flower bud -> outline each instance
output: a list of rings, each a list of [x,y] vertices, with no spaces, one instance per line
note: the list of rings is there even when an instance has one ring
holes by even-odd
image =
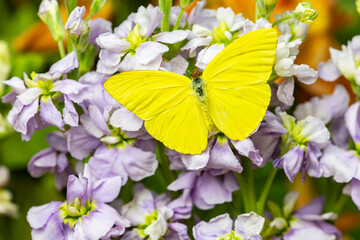
[[[87,22],[83,20],[83,19],[85,12],[85,7],[83,6],[81,7],[76,7],[71,13],[65,25],[65,29],[67,29],[69,33],[78,37],[84,33],[87,30],[88,26]]]
[[[106,2],[108,0],[93,0],[90,8],[90,15],[92,16],[98,13],[102,8]]]
[[[293,14],[294,14],[294,18],[295,18],[300,21],[306,23],[310,23],[317,18],[318,14],[318,12],[314,9],[312,7],[311,3],[307,1],[304,2],[300,3],[299,3],[296,8]]]
[[[194,0],[180,0],[180,4],[181,8],[184,8],[191,4]]]
[[[58,3],[56,0],[43,0],[40,6],[38,13],[38,15],[43,22],[47,25],[55,41],[61,41],[64,39],[65,33],[63,27],[63,25],[60,13]]]
[[[264,18],[268,19],[275,8],[277,4],[277,0],[257,0],[256,6],[256,10],[257,12],[258,18]]]

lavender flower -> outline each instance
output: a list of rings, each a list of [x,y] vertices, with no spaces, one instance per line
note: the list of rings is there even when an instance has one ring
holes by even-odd
[[[170,198],[165,195],[160,195],[156,196],[141,185],[137,185],[135,188],[135,195],[133,200],[129,203],[123,206],[121,210],[121,214],[128,219],[134,228],[130,231],[126,233],[122,239],[131,239],[138,240],[146,238],[155,239],[153,240],[162,239],[167,240],[174,239],[185,240],[190,238],[187,235],[187,226],[175,221],[174,216],[176,216],[176,212],[179,207],[179,202],[170,202]],[[187,208],[189,213],[191,209]]]
[[[30,140],[31,136],[36,129],[40,129],[46,126],[55,126],[64,131],[64,125],[78,126],[78,115],[72,102],[79,103],[84,99],[79,98],[79,93],[85,90],[85,86],[76,81],[68,79],[63,80],[59,80],[60,77],[68,73],[78,67],[78,62],[76,52],[72,52],[52,66],[47,74],[32,74],[32,79],[29,79],[25,73],[24,77],[24,81],[16,77],[3,82],[14,90],[2,98],[4,102],[9,102],[13,104],[13,107],[9,113],[8,118],[9,122],[13,125],[15,130],[21,133],[24,140]],[[65,106],[62,115],[55,105],[53,100],[63,101]]]
[[[360,210],[360,202],[359,198],[360,186],[360,168],[359,149],[360,151],[359,124],[360,102],[357,102],[348,108],[345,114],[345,120],[346,126],[353,140],[355,145],[354,149],[346,150],[334,145],[328,145],[324,152],[323,156],[321,157],[320,162],[323,173],[322,172],[323,177],[333,177],[336,182],[343,183],[350,183],[343,190],[344,194],[350,195],[356,205]]]
[[[360,37],[356,35],[352,40],[348,42],[348,45],[342,45],[342,50],[337,50],[333,48],[330,48],[330,52],[331,58],[329,61],[320,63],[318,66],[319,73],[321,78],[327,81],[333,81],[340,77],[340,74],[357,86],[360,84],[360,68],[356,64],[359,60],[359,56],[360,50],[359,45]]]
[[[111,111],[111,109],[104,109],[103,112],[96,106],[90,105],[87,113],[81,116],[81,125],[77,127],[72,128],[67,131],[68,149],[71,155],[77,159],[81,160],[93,154],[89,161],[89,166],[96,177],[100,178],[104,178],[116,176],[121,176],[123,185],[127,182],[128,177],[136,181],[138,181],[146,177],[153,175],[157,167],[158,163],[154,153],[155,149],[155,142],[146,132],[143,127],[143,121],[123,107]]]
[[[325,95],[320,98],[318,97],[314,97],[308,102],[298,104],[294,112],[294,116],[300,121],[308,116],[313,116],[318,118],[322,120],[325,124],[329,124],[329,128],[332,134],[331,138],[333,143],[338,146],[345,148],[347,148],[349,141],[349,134],[345,124],[344,114],[349,104],[350,97],[347,91],[344,86],[340,85],[336,85],[335,89],[331,95]]]
[[[252,139],[265,161],[272,159],[274,159],[274,166],[277,168],[283,168],[290,181],[293,181],[298,172],[301,171],[303,181],[304,179],[306,170],[311,177],[320,177],[320,172],[318,159],[321,155],[320,144],[326,144],[330,137],[330,134],[324,124],[320,119],[309,116],[304,119],[299,121],[296,123],[295,118],[283,112],[279,112],[276,117],[273,113],[268,112],[265,117],[265,122],[254,135]]]
[[[161,43],[166,43],[173,44],[186,39],[187,35],[186,31],[179,30],[171,32],[164,32],[151,36],[153,32],[159,25],[163,16],[159,8],[150,5],[146,8],[142,7],[139,8],[137,13],[129,16],[129,18],[116,28],[113,33],[108,32],[100,35],[96,40],[97,44],[101,47],[100,56],[99,54],[100,60],[97,66],[97,71],[101,73],[110,75],[118,71],[124,71],[144,69],[155,70],[159,70],[162,60],[162,55],[170,49],[167,46]]]
[[[259,235],[262,230],[265,221],[263,217],[260,216],[253,212],[239,215],[234,223],[228,214],[223,214],[211,219],[209,222],[202,221],[196,225],[193,229],[193,233],[195,240],[256,240],[262,240],[261,236]],[[233,225],[235,226],[233,231]]]
[[[68,176],[75,173],[69,164],[69,160],[67,156],[68,150],[66,140],[66,136],[60,132],[54,132],[47,135],[46,138],[48,143],[51,147],[43,150],[36,154],[30,161],[28,165],[28,171],[32,177],[39,177],[43,175],[48,172],[55,172],[55,181],[56,187],[60,190],[65,187],[67,182]]]
[[[28,213],[27,219],[32,229],[32,237],[34,240],[39,239],[101,239],[108,239],[122,235],[129,224],[128,220],[119,215],[115,209],[106,204],[114,200],[119,193],[121,185],[121,181],[120,177],[116,177],[98,180],[92,176],[87,166],[85,166],[84,175],[80,174],[79,179],[73,175],[69,176],[67,188],[67,202],[53,202],[40,206],[31,208]]]
[[[265,236],[270,233],[275,234],[281,238],[274,237],[273,239],[282,239],[287,240],[306,239],[310,235],[316,239],[326,240],[329,239],[341,239],[341,233],[334,226],[326,221],[336,220],[337,215],[331,212],[322,214],[325,197],[320,197],[315,199],[303,207],[295,211],[294,212],[294,207],[296,200],[299,196],[298,192],[290,192],[285,196],[283,210],[273,213],[269,229],[264,234]],[[282,214],[278,215],[281,211]]]

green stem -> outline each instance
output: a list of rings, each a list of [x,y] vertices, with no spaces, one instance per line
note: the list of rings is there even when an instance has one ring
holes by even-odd
[[[272,24],[272,28],[273,27],[277,25],[282,22],[292,18],[294,16],[291,15],[289,16],[284,17],[280,19],[279,19]]]
[[[173,30],[178,30],[182,17],[184,12],[185,8],[181,8],[181,9],[176,22],[174,27]]]
[[[259,199],[257,203],[257,210],[259,215],[262,215],[263,213],[264,208],[268,195],[269,192],[272,185],[272,184],[277,172],[277,169],[275,168],[273,168],[269,174],[266,180],[265,185],[262,191]]]
[[[244,160],[243,163],[245,171],[246,183],[247,181],[248,187],[247,187],[249,198],[249,203],[251,210],[256,212],[256,200],[254,184],[254,171],[252,165],[252,161],[249,159],[243,157]]]
[[[245,179],[243,175],[238,173],[235,173],[235,174],[240,185],[240,189],[244,205],[245,212],[247,212],[247,213],[251,211],[250,201],[248,197],[248,192],[246,183]]]
[[[341,212],[345,205],[349,197],[350,196],[346,195],[343,194],[337,202],[333,209],[333,212],[337,214],[339,214]]]
[[[329,183],[326,196],[326,200],[324,210],[325,208],[325,212],[332,212],[334,208],[337,203],[338,197],[341,193],[341,191],[343,188],[344,184],[340,184],[335,182],[331,179],[329,179]]]
[[[156,154],[158,159],[161,166],[161,168],[160,168],[164,179],[167,185],[168,185],[174,181],[175,179],[175,177],[172,171],[170,171],[170,166],[168,157],[165,152],[165,147],[161,142],[157,141],[157,145]]]
[[[61,59],[62,58],[66,57],[65,56],[65,52],[64,48],[63,43],[62,41],[58,41],[58,46]]]
[[[169,20],[171,11],[172,1],[173,0],[159,0],[159,7],[162,12],[164,15],[164,16],[161,23],[161,31],[164,32],[169,31]]]

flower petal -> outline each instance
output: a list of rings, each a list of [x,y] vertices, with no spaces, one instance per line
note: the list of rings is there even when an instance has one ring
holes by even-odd
[[[47,125],[54,126],[58,127],[59,129],[64,130],[63,128],[64,126],[64,122],[61,115],[60,111],[56,108],[51,99],[51,97],[46,98],[44,97],[43,96],[40,102],[40,116],[43,123]]]

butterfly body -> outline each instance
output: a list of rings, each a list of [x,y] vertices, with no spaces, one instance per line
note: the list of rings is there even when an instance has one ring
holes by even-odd
[[[201,75],[196,70],[190,78],[179,74],[163,71],[144,70],[124,72],[111,77],[104,85],[105,89],[121,104],[144,120],[144,125],[150,135],[162,142],[169,148],[185,154],[199,154],[206,148],[208,137],[214,126],[232,140],[243,140],[256,130],[264,116],[271,97],[271,92],[267,81],[271,74],[274,60],[277,40],[277,32],[272,29],[261,29],[245,35],[236,40],[219,53],[207,66]]]

